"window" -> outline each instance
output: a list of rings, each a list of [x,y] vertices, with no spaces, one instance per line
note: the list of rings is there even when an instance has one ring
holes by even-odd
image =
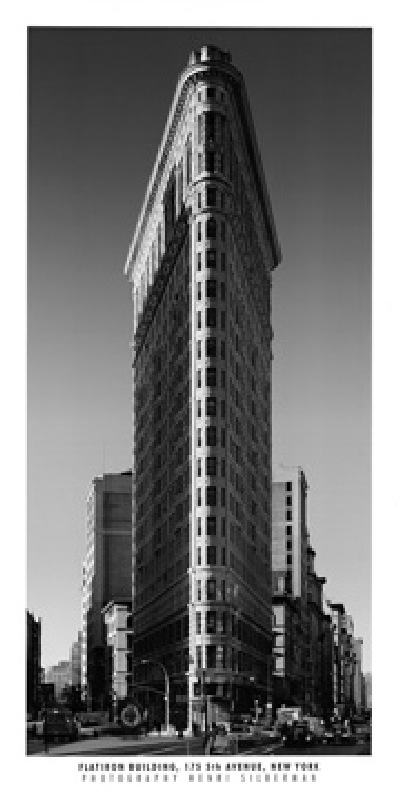
[[[201,370],[197,370],[197,388],[201,388]]]
[[[197,315],[197,327],[200,331],[201,327],[201,312],[202,311],[198,310]]]
[[[206,95],[208,100],[210,99],[214,99],[216,95],[216,92],[215,87],[209,87],[208,86]]]
[[[225,566],[226,564],[226,550],[224,546],[222,549],[222,566]]]
[[[201,646],[197,646],[196,649],[196,654],[197,668],[200,669],[202,668],[202,650]]]
[[[216,238],[217,228],[216,221],[214,217],[211,217],[206,220],[206,238],[212,239]]]
[[[197,282],[197,300],[201,300],[201,281]]]
[[[208,457],[206,457],[206,475],[209,476],[216,476],[217,472],[217,461],[216,457],[212,456]]]
[[[201,447],[201,428],[198,428],[197,431],[197,441],[198,447]]]
[[[211,339],[210,337],[206,339],[206,345],[205,343],[206,351],[206,357],[216,357],[217,355],[217,342],[216,338],[212,337]]]
[[[197,535],[200,536],[201,536],[202,529],[201,526],[201,520],[200,516],[197,520]]]
[[[209,268],[216,268],[216,250],[214,249],[208,249],[206,252],[206,267]]]
[[[215,634],[216,632],[216,613],[214,610],[210,610],[206,612],[206,633],[209,634]]]
[[[186,184],[190,184],[192,180],[192,140],[190,135],[187,140],[186,147]]]
[[[201,271],[202,267],[202,255],[200,251],[197,255],[197,270],[200,271]]]
[[[221,372],[221,386],[224,390],[225,389],[226,381],[226,377],[225,372],[223,369]]]
[[[292,513],[291,509],[287,509],[286,512],[286,520],[288,521],[292,521]]]
[[[215,545],[208,545],[206,549],[206,563],[211,566],[216,565],[217,561],[217,549]]]
[[[225,507],[225,489],[223,486],[221,489],[221,506],[224,507]]]
[[[212,645],[207,645],[206,648],[206,667],[209,668],[215,668],[216,666],[216,646]]]
[[[217,428],[214,426],[207,426],[206,429],[206,446],[216,446],[217,444]]]
[[[216,580],[212,578],[206,581],[206,598],[209,602],[210,601],[216,600]]]
[[[206,505],[215,506],[217,503],[217,488],[214,486],[207,486],[206,489]]]
[[[288,536],[288,537],[292,535],[292,527],[293,526],[290,525],[286,526],[286,536]]]
[[[286,563],[290,565],[292,564],[292,555],[290,554],[289,553],[286,557]]]
[[[208,307],[210,308],[206,308],[205,313],[206,326],[209,327],[216,327],[217,325],[217,309],[212,307]]]
[[[196,613],[196,634],[200,635],[201,633],[201,612],[199,611],[197,612]]]
[[[217,202],[217,191],[215,187],[208,187],[206,190],[206,202],[207,206],[216,206]]]
[[[226,258],[225,252],[221,252],[221,270],[225,272]]]
[[[200,566],[201,564],[201,547],[197,548],[197,565]]]
[[[225,226],[225,222],[223,219],[221,222],[221,241],[224,242],[225,242],[225,230],[226,230]]]
[[[198,117],[197,121],[198,129],[198,145],[202,144],[203,140],[203,136],[204,118],[203,114],[199,114]]]
[[[206,298],[211,299],[212,299],[217,297],[217,280],[215,279],[207,279],[206,282]]]
[[[217,372],[216,367],[207,367],[206,370],[206,386],[210,388],[213,388],[217,386]]]
[[[215,168],[215,156],[214,152],[210,151],[206,151],[205,154],[205,171],[210,172],[214,172]]]
[[[197,241],[200,242],[202,238],[201,221],[198,221],[197,226]]]
[[[197,343],[197,358],[200,359],[201,359],[201,340],[198,340]]]
[[[222,536],[225,537],[226,533],[226,521],[224,517],[222,519]],[[224,597],[223,599],[225,599]]]
[[[203,157],[202,153],[198,153],[198,172],[199,174],[202,172],[203,168]]]
[[[291,540],[287,540],[286,545],[286,549],[289,551],[293,550],[292,549],[292,542]]]
[[[206,518],[206,534],[207,536],[211,536],[216,535],[216,517],[212,516],[210,516]]]
[[[286,498],[286,506],[292,506],[292,497],[291,495],[287,495]]]
[[[223,309],[221,312],[221,329],[224,330],[225,330],[225,312]]]
[[[197,581],[197,587],[196,585],[197,591],[197,601],[201,602],[201,581]]]
[[[202,205],[202,203],[201,192],[198,192],[197,199],[198,210],[199,209],[201,209]]]
[[[292,482],[286,482],[285,487],[287,492],[292,492]]]
[[[197,505],[200,506],[201,506],[201,489],[202,488],[198,487],[197,492]]]
[[[216,416],[217,410],[217,401],[216,397],[208,396],[210,397],[206,397],[206,415],[211,416]]]
[[[225,283],[223,282],[221,282],[221,300],[224,301],[225,301]]]

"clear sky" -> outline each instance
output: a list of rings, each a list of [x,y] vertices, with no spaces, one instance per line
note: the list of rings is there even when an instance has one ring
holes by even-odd
[[[371,32],[358,29],[333,30],[97,29],[33,29],[29,38],[28,282],[28,450],[27,607],[43,619],[43,665],[65,658],[80,626],[80,583],[85,541],[85,494],[93,477],[106,471],[122,471],[130,466],[131,430],[130,288],[122,270],[177,80],[192,49],[211,42],[228,49],[245,79],[283,255],[273,281],[274,367],[273,410],[274,463],[301,464],[309,481],[309,526],[318,572],[327,578],[326,596],[343,603],[354,618],[356,635],[364,637],[364,667],[371,668],[371,155]]]

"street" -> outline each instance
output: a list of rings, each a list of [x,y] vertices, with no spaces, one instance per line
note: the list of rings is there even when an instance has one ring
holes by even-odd
[[[190,737],[185,738],[171,737],[167,739],[159,737],[138,738],[133,740],[129,737],[115,736],[104,736],[97,739],[88,739],[73,743],[49,745],[47,756],[124,756],[145,755],[150,756],[161,755],[166,757],[178,755],[183,756],[204,755],[203,746],[203,740],[199,737],[194,738]],[[341,756],[370,755],[371,749],[369,742],[349,745],[316,745],[305,748],[290,748],[284,747],[279,743],[261,742],[249,738],[239,740],[238,755],[271,755],[295,757],[299,756]],[[39,740],[29,740],[27,744],[27,755],[45,755],[43,742]],[[219,753],[213,757],[229,755]]]

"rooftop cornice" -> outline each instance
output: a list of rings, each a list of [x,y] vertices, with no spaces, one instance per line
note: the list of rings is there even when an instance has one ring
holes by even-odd
[[[144,200],[124,267],[124,274],[128,275],[141,243],[146,223],[153,205],[162,175],[162,169],[167,160],[173,143],[175,130],[181,116],[185,101],[190,85],[196,83],[200,76],[210,73],[227,76],[233,85],[238,109],[240,115],[247,148],[254,176],[265,226],[268,232],[274,261],[273,267],[277,266],[281,259],[281,253],[266,185],[254,127],[247,94],[242,76],[238,69],[227,60],[207,60],[188,64],[180,75],[168,115],[160,146],[158,150],[154,167],[147,188]]]

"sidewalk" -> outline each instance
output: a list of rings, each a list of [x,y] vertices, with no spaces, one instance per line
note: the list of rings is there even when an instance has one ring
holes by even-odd
[[[36,755],[74,755],[78,756],[83,755],[98,754],[98,750],[104,750],[108,756],[114,750],[119,750],[121,746],[126,746],[134,747],[135,744],[142,746],[147,745],[149,750],[155,744],[159,742],[166,743],[181,742],[181,738],[176,735],[163,734],[134,736],[127,734],[120,735],[107,735],[77,740],[79,741],[56,745],[50,745],[47,754],[44,750]]]

